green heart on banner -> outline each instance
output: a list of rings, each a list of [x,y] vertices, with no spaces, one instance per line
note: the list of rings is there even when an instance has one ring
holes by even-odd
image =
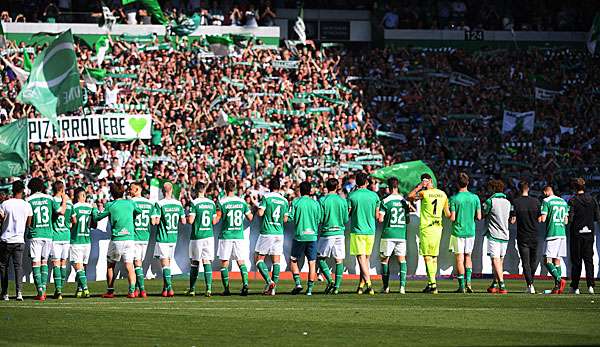
[[[134,131],[139,135],[139,134],[145,127],[147,123],[147,120],[144,118],[130,118],[129,120],[129,124]]]

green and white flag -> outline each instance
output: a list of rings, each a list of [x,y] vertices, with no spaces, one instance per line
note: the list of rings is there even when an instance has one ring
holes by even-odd
[[[0,48],[5,48],[6,46],[6,40],[3,28],[2,22],[0,22]]]
[[[376,170],[371,176],[384,181],[391,177],[396,177],[399,181],[399,189],[402,194],[406,195],[421,182],[420,176],[425,173],[429,174],[432,178],[435,186],[437,186],[437,180],[435,175],[431,169],[421,160],[413,161],[396,164]]]
[[[157,0],[137,0],[147,11],[150,16],[157,22],[162,25],[166,25],[168,22],[168,20],[164,14]],[[132,1],[128,1],[129,4]]]
[[[306,35],[305,28],[306,30],[305,24],[303,20],[303,7],[301,7],[299,11],[299,13],[297,19],[293,28],[295,32],[298,36],[299,41],[303,44],[306,44]]]
[[[26,84],[18,95],[17,100],[23,103],[32,104],[42,115],[50,120],[53,124],[57,125],[56,115],[74,111],[83,105],[80,75],[77,66],[77,60],[74,49],[72,32],[68,30],[59,35],[41,54],[37,56]]]
[[[19,176],[28,172],[29,168],[28,149],[28,123],[25,117],[10,124],[0,127],[0,177],[5,178]]]
[[[226,56],[230,54],[234,43],[232,39],[229,35],[210,35],[206,37],[207,42],[209,43],[210,49],[214,54],[216,56]]]
[[[515,112],[504,110],[503,116],[503,120],[502,133],[509,133],[515,130],[526,131],[524,132],[533,133],[535,124],[535,111],[521,112]]]
[[[588,36],[587,45],[588,50],[592,56],[596,54],[596,47],[599,40],[600,42],[600,13],[597,13],[595,16]]]
[[[94,93],[98,92],[97,91],[97,85],[105,83],[103,81],[106,77],[106,70],[97,68],[84,68],[84,74],[83,78],[87,89]]]
[[[3,57],[0,58],[3,61],[5,65],[11,69],[22,86],[25,84],[29,76],[29,72],[26,71],[22,69]]]
[[[106,53],[110,47],[110,42],[108,36],[104,35],[103,35],[95,42],[94,47],[96,51],[96,55],[97,63],[98,67],[101,67],[106,54]]]

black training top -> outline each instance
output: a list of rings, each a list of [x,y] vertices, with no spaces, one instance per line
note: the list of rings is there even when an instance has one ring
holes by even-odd
[[[511,212],[511,216],[515,216],[517,223],[517,241],[521,244],[528,244],[537,245],[537,237],[538,217],[540,214],[540,203],[538,199],[528,196],[519,196],[512,201],[513,208]]]
[[[569,202],[570,209],[569,212],[569,224],[568,226],[572,236],[576,236],[593,238],[594,234],[594,220],[599,221],[600,219],[600,213],[597,202],[588,194],[584,193],[575,195]]]

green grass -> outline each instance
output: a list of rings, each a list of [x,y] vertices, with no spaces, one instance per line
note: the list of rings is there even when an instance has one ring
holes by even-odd
[[[600,343],[598,319],[600,315],[600,300],[591,295],[522,295],[523,281],[508,281],[509,295],[502,296],[483,293],[488,282],[474,281],[475,294],[463,295],[450,293],[456,284],[449,280],[439,282],[440,295],[429,295],[418,293],[425,283],[418,281],[409,282],[407,296],[394,293],[388,295],[360,296],[349,292],[334,297],[320,294],[325,286],[321,283],[316,286],[316,295],[311,297],[287,295],[293,282],[282,281],[277,297],[261,296],[262,282],[251,281],[251,295],[224,297],[216,295],[211,298],[178,296],[171,298],[156,296],[162,284],[159,280],[146,281],[148,290],[155,294],[147,299],[103,298],[77,299],[68,294],[61,302],[49,298],[46,302],[36,302],[28,298],[23,302],[0,302],[0,345],[20,346],[33,345],[115,345],[154,346],[263,345],[356,345],[481,346],[520,345],[534,346],[561,345],[592,345]],[[181,278],[173,283],[178,294],[186,289],[187,281]],[[93,282],[91,288],[94,293],[102,293],[105,288],[103,282]],[[356,281],[345,281],[344,290],[349,291],[356,285]],[[117,292],[126,292],[126,282],[118,281]],[[552,287],[550,283],[538,281],[538,290]],[[220,281],[215,281],[214,292],[221,291]],[[64,292],[73,293],[74,287],[70,283]],[[232,289],[239,287],[239,281],[232,281]],[[27,284],[28,295],[33,295],[32,286]]]

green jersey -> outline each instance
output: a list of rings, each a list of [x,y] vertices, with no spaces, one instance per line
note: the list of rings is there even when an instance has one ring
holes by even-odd
[[[569,210],[569,206],[565,200],[559,197],[553,195],[544,199],[541,206],[541,214],[546,216],[546,239],[566,238],[566,229],[565,218],[568,214]]]
[[[54,206],[53,208],[55,212],[53,215],[53,241],[70,241],[70,234],[71,226],[72,222],[71,217],[73,213],[73,205],[71,201],[67,200],[66,208],[64,214],[58,214],[57,211],[59,211],[62,204],[62,198],[55,196],[53,200],[54,202]]]
[[[347,201],[334,192],[323,197],[319,201],[322,209],[323,217],[321,221],[321,237],[344,235],[345,231],[345,226],[348,222],[349,218]]]
[[[468,192],[459,192],[450,198],[449,207],[451,213],[455,212],[455,220],[452,224],[452,235],[456,237],[465,238],[475,237],[476,228],[475,219],[476,213],[481,211],[481,204],[477,195],[467,191]]]
[[[149,241],[150,236],[151,216],[154,209],[154,204],[149,200],[143,197],[135,197],[131,199],[135,204],[142,212],[136,216],[134,220],[134,241]]]
[[[31,225],[28,235],[28,238],[34,239],[39,238],[43,238],[52,239],[53,235],[52,217],[55,212],[54,207],[54,199],[49,195],[38,192],[26,198],[26,200],[31,206],[33,213]]]
[[[374,235],[376,230],[376,212],[380,202],[378,195],[374,192],[365,188],[360,188],[350,193],[348,197],[348,202],[350,209],[350,216],[352,228],[351,229],[351,233],[366,235]]]
[[[251,212],[248,205],[242,198],[234,196],[225,196],[218,201],[218,209],[222,214],[221,232],[219,236],[220,239],[244,239],[244,216]]]
[[[316,241],[319,223],[322,219],[323,212],[319,203],[313,199],[307,196],[302,196],[297,198],[292,202],[290,210],[290,215],[295,225],[295,230],[294,239],[298,241]]]
[[[260,233],[266,235],[283,235],[284,231],[283,221],[285,216],[289,215],[288,201],[280,193],[272,192],[264,195],[258,208],[264,210],[264,214],[262,220],[262,224]]]
[[[101,212],[96,214],[93,218],[97,221],[109,216],[111,225],[111,240],[116,241],[125,241],[134,240],[134,217],[139,214],[141,214],[141,211],[132,200],[118,199],[117,200],[111,201],[106,204],[105,209]]]
[[[161,217],[156,236],[156,242],[163,243],[176,243],[178,234],[180,219],[186,215],[180,200],[172,199],[164,199],[157,202],[155,206],[155,213],[153,213],[153,217]]]
[[[70,239],[71,244],[91,244],[90,235],[90,225],[92,220],[92,216],[97,213],[96,209],[92,207],[92,205],[88,203],[76,203],[73,207],[73,215],[76,221],[71,230]]]
[[[409,205],[402,195],[396,194],[391,194],[382,201],[381,206],[381,212],[384,216],[383,227],[381,238],[384,239],[395,239],[406,240],[407,225],[409,220]]]
[[[191,216],[195,216],[194,222],[190,239],[195,240],[203,239],[213,237],[213,220],[216,215],[216,205],[212,200],[204,197],[200,197],[192,201],[192,205],[189,214]]]

